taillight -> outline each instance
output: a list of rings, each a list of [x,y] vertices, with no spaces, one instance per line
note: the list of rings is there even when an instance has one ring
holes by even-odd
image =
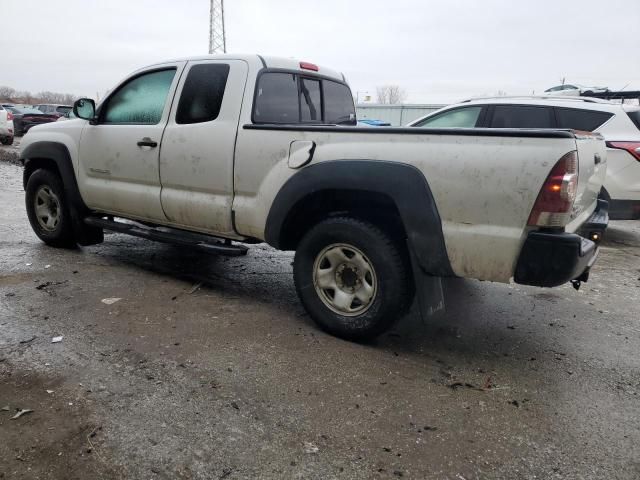
[[[578,179],[578,159],[576,151],[572,151],[563,156],[552,169],[540,191],[528,220],[528,225],[546,227],[563,227],[569,222],[572,208],[577,193]]]
[[[7,112],[7,121],[12,121],[14,119],[14,115],[10,112]]]
[[[623,141],[617,142],[606,142],[606,146],[610,148],[620,149],[625,150],[633,156],[636,160],[640,161],[640,142],[631,142]]]

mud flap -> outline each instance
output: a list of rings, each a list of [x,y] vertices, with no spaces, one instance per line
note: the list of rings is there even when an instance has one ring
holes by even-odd
[[[408,245],[410,256],[417,298],[421,316],[423,323],[426,323],[428,317],[440,311],[445,311],[445,306],[441,277],[437,276],[433,276],[425,273],[419,265],[411,245]]]

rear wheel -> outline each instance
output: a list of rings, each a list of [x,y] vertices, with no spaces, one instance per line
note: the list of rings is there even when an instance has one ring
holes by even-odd
[[[70,207],[67,202],[62,182],[59,176],[50,170],[39,169],[34,171],[28,179],[25,198],[27,214],[32,228],[38,237],[48,245],[59,247],[72,247],[76,245],[74,238],[70,211]]]
[[[348,217],[336,217],[325,220],[313,227],[302,239],[296,252],[294,264],[294,280],[299,297],[311,316],[321,328],[339,337],[355,340],[366,340],[376,337],[388,329],[406,312],[411,300],[411,277],[405,250],[375,225],[365,221]]]
[[[0,143],[2,143],[4,145],[12,145],[13,143],[14,137],[12,136],[9,136],[5,137],[1,137],[0,139]]]

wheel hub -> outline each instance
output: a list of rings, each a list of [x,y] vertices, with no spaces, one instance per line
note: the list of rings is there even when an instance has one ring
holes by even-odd
[[[326,306],[338,314],[348,316],[354,316],[362,314],[371,306],[377,292],[377,278],[372,264],[362,251],[351,245],[345,244],[333,244],[322,250],[318,255],[314,263],[314,286],[319,297]]]
[[[48,185],[41,185],[36,192],[34,200],[34,210],[40,227],[47,231],[53,231],[58,226],[60,219],[60,201],[58,197],[51,189]]]

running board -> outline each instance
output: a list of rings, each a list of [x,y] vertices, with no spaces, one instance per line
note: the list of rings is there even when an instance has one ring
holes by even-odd
[[[232,245],[229,240],[225,240],[218,241],[209,236],[192,232],[165,227],[154,227],[137,224],[121,222],[105,218],[92,216],[84,219],[84,221],[87,225],[160,242],[174,244],[194,248],[202,251],[229,256],[239,256],[246,255],[248,247],[241,245]]]

